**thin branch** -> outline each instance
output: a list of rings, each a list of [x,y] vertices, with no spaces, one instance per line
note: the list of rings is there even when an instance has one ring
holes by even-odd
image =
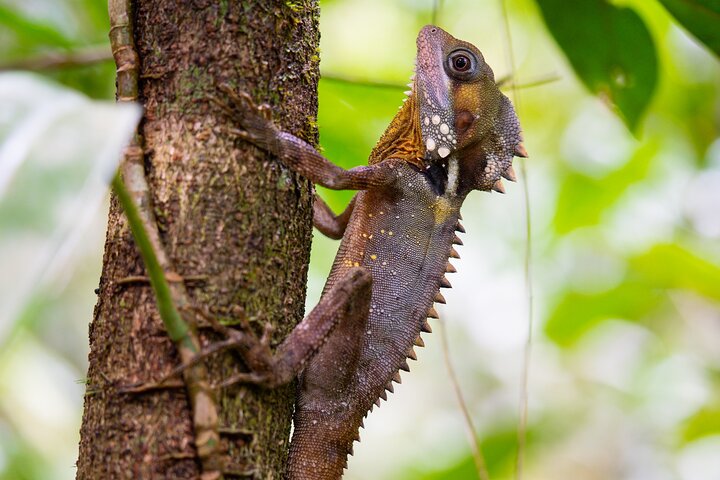
[[[125,394],[137,394],[154,391],[162,390],[186,388],[185,382],[178,380],[171,380],[173,379],[159,382],[135,384],[116,388],[117,392]]]
[[[0,64],[0,72],[12,70],[26,70],[37,71],[84,67],[100,63],[108,62],[113,60],[113,55],[108,45],[98,45],[71,51],[51,52],[29,58],[16,60]]]
[[[218,429],[218,409],[216,395],[209,384],[207,370],[204,364],[191,364],[201,350],[194,322],[188,324],[179,312],[191,305],[184,282],[168,282],[168,278],[178,277],[160,239],[158,227],[153,214],[151,197],[144,169],[144,155],[141,136],[137,132],[128,148],[118,174],[113,181],[114,188],[126,214],[135,239],[146,267],[157,302],[160,315],[170,337],[174,342],[183,365],[190,365],[182,371],[192,410],[192,422],[194,429],[196,450],[201,463],[203,480],[221,479],[223,466]],[[110,41],[117,68],[117,102],[136,102],[138,97],[139,60],[134,44],[131,17],[131,0],[109,0],[110,26]]]
[[[358,86],[374,88],[400,90],[407,90],[408,86],[402,84],[389,81],[375,80],[366,79],[334,73],[322,73],[321,80]],[[517,83],[513,82],[513,76],[510,75],[500,78],[496,83],[499,88],[506,89],[523,89],[536,87],[548,84],[562,79],[559,75],[553,73],[525,83]]]
[[[360,78],[334,73],[321,73],[321,80],[337,83],[349,84],[366,87],[388,89],[407,90],[407,86],[400,83],[385,81],[378,81]]]
[[[522,480],[523,465],[527,432],[528,416],[529,382],[532,352],[533,336],[534,299],[532,275],[532,245],[531,240],[532,236],[529,193],[529,184],[525,160],[520,162],[520,170],[522,179],[524,203],[525,227],[526,231],[524,272],[527,297],[527,312],[528,318],[526,340],[524,347],[520,397],[520,420],[518,430],[518,452],[516,468],[517,472],[517,480]]]
[[[0,72],[12,70],[25,70],[38,71],[91,66],[95,64],[113,61],[113,54],[107,45],[97,45],[70,51],[63,51],[49,52],[30,58],[11,61],[0,65]],[[402,90],[407,90],[407,85],[389,81],[363,79],[336,73],[322,73],[321,78],[328,81],[369,87]],[[495,83],[501,88],[513,88],[522,89],[540,86],[560,80],[562,78],[557,74],[553,73],[529,82],[518,84],[512,83],[512,75],[503,76]],[[431,23],[436,23],[435,17]]]
[[[464,418],[464,424],[469,444],[472,451],[473,457],[478,475],[481,480],[489,480],[489,475],[484,457],[479,442],[479,436],[474,425],[462,392],[459,381],[456,375],[450,356],[445,324],[441,322],[440,334],[444,361],[448,375],[454,390],[455,395]]]
[[[500,79],[496,83],[499,88],[504,89],[508,88],[513,91],[541,86],[561,80],[561,76],[555,73],[552,73],[524,83],[517,83],[513,81],[513,76],[509,75]]]

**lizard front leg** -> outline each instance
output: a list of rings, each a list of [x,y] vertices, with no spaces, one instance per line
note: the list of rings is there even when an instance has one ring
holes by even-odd
[[[368,166],[361,166],[346,170],[334,164],[322,156],[314,147],[303,140],[278,129],[270,119],[270,107],[266,105],[257,106],[246,92],[236,92],[226,84],[218,87],[226,94],[232,106],[228,105],[216,98],[211,97],[212,102],[219,106],[223,111],[237,121],[242,128],[229,131],[265,150],[278,156],[285,165],[316,184],[335,190],[362,190],[390,184],[396,177],[396,166],[402,161],[388,160]]]
[[[337,216],[324,201],[320,196],[316,194],[313,206],[313,223],[316,228],[327,237],[337,240],[342,238],[355,205],[356,197],[353,197],[344,211]]]

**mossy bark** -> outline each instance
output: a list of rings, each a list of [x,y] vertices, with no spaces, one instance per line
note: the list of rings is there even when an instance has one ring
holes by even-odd
[[[136,0],[133,7],[134,36],[141,64],[139,90],[146,114],[140,129],[145,141],[145,160],[154,209],[165,247],[180,276],[201,276],[202,280],[188,285],[193,302],[229,325],[240,318],[240,305],[258,334],[267,321],[276,327],[273,339],[277,344],[303,316],[312,216],[310,185],[273,158],[239,141],[225,130],[232,124],[207,98],[218,93],[216,85],[224,81],[252,94],[255,99],[273,104],[274,119],[282,128],[312,142],[316,140],[318,15],[317,2],[209,1]],[[144,268],[118,203],[112,199],[99,297],[90,331],[90,363],[77,473],[79,479],[120,478],[197,478],[201,472],[194,450],[192,418],[184,389],[155,390],[140,394],[118,394],[117,386],[156,381],[178,364],[177,354],[160,321],[150,286],[143,283],[117,283],[128,276],[144,275]],[[271,479],[281,478],[288,441],[295,385],[268,391],[242,385],[219,392],[221,447],[228,461],[227,470],[237,476]],[[215,383],[244,369],[238,355],[224,354],[208,360],[210,381]],[[201,329],[204,345],[218,337]]]

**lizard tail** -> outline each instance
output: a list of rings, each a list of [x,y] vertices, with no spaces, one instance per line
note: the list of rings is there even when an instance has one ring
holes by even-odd
[[[295,428],[291,442],[286,476],[286,480],[337,480],[341,478],[344,470],[347,466],[347,456],[352,454],[352,445],[354,441],[359,440],[359,426],[363,423],[361,418],[359,422],[349,418],[342,418],[335,413],[316,411],[305,411],[299,408],[295,414],[294,424]]]

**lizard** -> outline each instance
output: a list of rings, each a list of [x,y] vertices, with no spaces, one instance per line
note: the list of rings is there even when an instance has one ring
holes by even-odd
[[[453,245],[463,245],[456,232],[462,232],[460,208],[471,190],[504,192],[502,178],[514,181],[513,156],[527,157],[517,117],[510,100],[501,93],[481,52],[472,44],[455,38],[440,28],[429,24],[419,31],[415,72],[403,104],[373,149],[367,165],[344,170],[323,157],[312,145],[274,126],[270,106],[256,104],[249,94],[221,85],[230,103],[214,99],[240,126],[229,129],[240,138],[277,156],[285,165],[314,183],[333,189],[350,189],[358,191],[346,210],[338,216],[316,195],[313,220],[319,231],[335,239],[342,239],[319,303],[272,353],[266,335],[260,341],[249,335],[241,353],[250,371],[226,380],[225,386],[241,381],[271,387],[299,379],[286,475],[289,480],[328,480],[341,478],[364,418],[393,388],[393,382],[401,382],[400,371],[409,371],[408,358],[416,359],[414,346],[424,346],[420,333],[431,331],[427,318],[438,318],[433,302],[446,303],[440,289],[452,286],[444,274],[456,271],[449,259],[459,257]]]

